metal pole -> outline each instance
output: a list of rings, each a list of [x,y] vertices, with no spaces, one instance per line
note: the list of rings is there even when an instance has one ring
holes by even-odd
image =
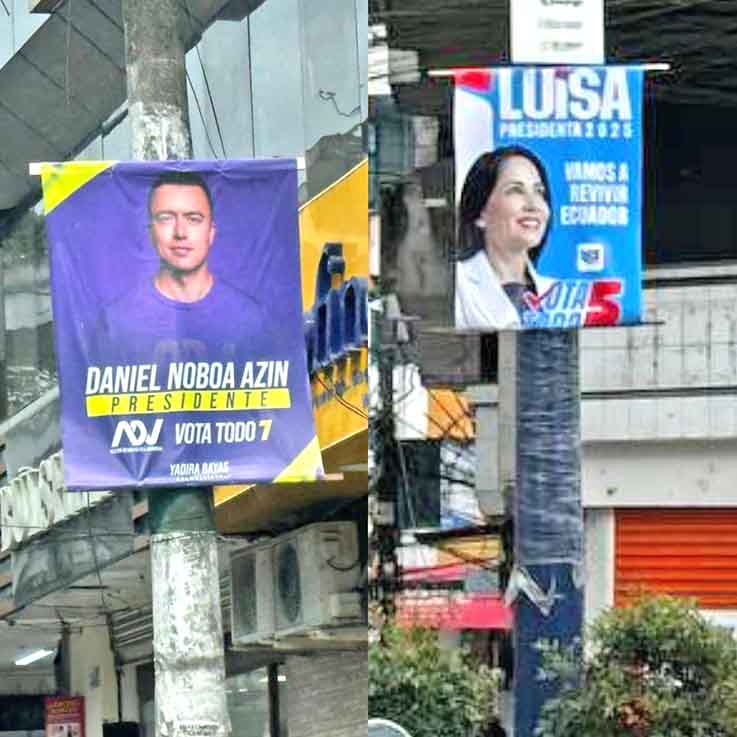
[[[225,693],[225,674],[217,544],[210,487],[155,490],[149,494],[149,506],[155,674],[156,737],[228,737],[231,732]],[[185,25],[181,0],[123,0],[123,17],[125,32],[129,111],[132,133],[133,159],[162,160],[191,158],[192,152],[187,109],[185,59],[182,31]]]
[[[511,484],[509,475],[501,480],[509,490],[508,508],[513,514],[514,537],[514,568],[512,589],[516,591],[515,616],[514,737],[532,737],[544,703],[555,693],[555,685],[539,680],[541,654],[536,644],[541,640],[555,640],[565,647],[581,637],[583,617],[583,520],[580,487],[580,402],[578,336],[577,330],[531,330],[507,335],[500,343],[500,396],[512,395],[516,476]],[[512,379],[515,388],[501,386]],[[505,373],[504,365],[515,371]]]
[[[399,534],[397,514],[397,492],[399,464],[394,418],[393,378],[396,344],[396,321],[384,319],[380,323],[377,356],[379,372],[379,387],[381,402],[379,417],[372,434],[382,446],[378,450],[379,475],[376,481],[376,504],[375,524],[378,553],[378,566],[376,586],[380,608],[384,623],[393,622],[396,612],[396,596],[400,587],[400,568],[397,555],[397,549]]]

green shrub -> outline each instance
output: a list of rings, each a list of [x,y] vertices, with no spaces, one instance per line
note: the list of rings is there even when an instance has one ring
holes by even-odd
[[[558,697],[546,703],[536,733],[541,737],[735,737],[737,733],[737,644],[731,634],[706,622],[692,602],[668,597],[644,597],[630,607],[605,611],[595,622],[588,633],[587,644],[588,657],[583,657],[579,648],[562,649],[553,644],[542,644],[544,667],[541,677],[556,680],[560,689]]]
[[[465,650],[443,650],[439,648],[434,631],[421,629],[384,629],[384,644],[371,644],[369,651],[369,716],[395,720],[415,737],[472,737],[496,712],[496,696],[499,684],[499,673],[472,660]]]

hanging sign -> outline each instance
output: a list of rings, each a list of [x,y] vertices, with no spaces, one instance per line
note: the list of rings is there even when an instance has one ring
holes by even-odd
[[[85,737],[84,701],[84,697],[48,697],[44,698],[45,716],[45,737]]]
[[[511,59],[514,64],[604,64],[604,0],[510,0]]]
[[[113,489],[118,487],[207,485],[217,483],[313,480],[323,472],[312,414],[303,331],[297,215],[297,177],[295,161],[267,160],[242,162],[75,162],[41,167],[50,251],[56,351],[60,378],[65,485],[70,489]]]
[[[633,324],[641,320],[642,68],[622,67],[585,67],[505,68],[456,72],[454,111],[458,229],[458,259],[455,265],[455,327],[481,329],[568,327]]]

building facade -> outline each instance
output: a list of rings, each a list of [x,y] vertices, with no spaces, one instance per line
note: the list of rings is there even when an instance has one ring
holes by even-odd
[[[645,155],[643,215],[644,325],[635,327],[580,331],[582,486],[585,526],[585,601],[588,621],[605,607],[624,605],[642,589],[695,598],[707,617],[734,626],[737,577],[733,524],[737,501],[734,483],[737,453],[737,336],[733,305],[737,296],[737,253],[729,171],[736,152],[727,130],[737,118],[733,97],[712,86],[712,54],[697,55],[696,29],[710,28],[709,11],[667,2],[646,8],[627,4],[608,9],[605,31],[607,60],[611,63],[666,59],[688,74],[648,78],[645,89]],[[382,280],[393,290],[416,331],[450,327],[455,220],[454,214],[452,82],[429,72],[453,68],[509,64],[509,3],[456,3],[452,9],[423,3],[420,23],[418,5],[390,0],[376,0],[370,4],[374,43],[395,49],[406,63],[393,67],[391,53],[383,71],[387,86],[371,97],[373,204],[381,220]],[[461,388],[474,407],[475,489],[487,522],[504,515],[499,468],[499,390],[486,371],[488,384]],[[427,330],[427,341],[442,344],[432,352],[433,366],[417,357],[427,392],[470,358],[463,345],[455,346],[449,329],[442,338]],[[468,375],[483,373],[484,357],[476,344]],[[405,535],[407,561],[424,530]],[[396,410],[398,428],[413,402],[408,396]],[[426,579],[437,562],[428,558]],[[442,355],[448,375],[437,369]],[[407,481],[418,490],[423,481]]]
[[[2,157],[0,220],[3,259],[0,400],[5,476],[2,494],[3,551],[0,555],[0,670],[8,705],[0,730],[38,730],[39,701],[44,694],[65,693],[84,696],[87,734],[153,734],[154,673],[146,492],[70,494],[64,490],[48,269],[38,178],[28,175],[30,162],[75,160],[125,160],[131,157],[131,132],[127,115],[123,26],[120,2],[34,2],[12,1],[0,11],[0,104],[6,151]],[[365,308],[368,265],[368,178],[363,125],[367,112],[367,7],[359,2],[298,0],[189,2],[180,22],[187,41],[186,70],[190,125],[195,159],[298,157],[303,306],[307,336],[327,295],[317,287],[326,244],[339,245],[345,268],[329,287],[353,295],[340,316],[331,308],[332,324],[352,316],[352,333],[333,336],[331,353],[310,359],[314,411],[328,479],[313,485],[222,487],[215,489],[215,522],[221,535],[221,586],[226,655],[227,697],[234,735],[245,737],[349,737],[366,720],[366,648],[356,633],[348,642],[267,643],[241,650],[232,646],[229,553],[247,542],[298,531],[312,523],[328,520],[350,521],[365,540],[367,477],[367,330]],[[44,648],[50,654],[30,666],[15,666],[20,653]],[[306,704],[325,706],[306,719]],[[327,682],[334,672],[345,672],[345,680]],[[365,543],[357,566],[366,565]],[[347,706],[338,719],[335,703]]]

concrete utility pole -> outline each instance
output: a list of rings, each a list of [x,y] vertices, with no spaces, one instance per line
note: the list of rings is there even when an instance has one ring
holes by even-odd
[[[225,690],[225,674],[217,547],[211,487],[153,490],[149,495],[150,543],[154,634],[156,733],[157,737],[228,737],[231,733]],[[186,159],[192,156],[186,96],[185,51],[182,35],[184,5],[178,0],[123,0],[129,111],[132,131],[133,159],[154,160]]]
[[[499,384],[500,392],[500,481],[506,495],[507,513],[512,515],[514,527],[512,590],[516,591],[514,640],[515,660],[514,687],[514,737],[532,737],[544,703],[554,694],[556,686],[538,679],[542,656],[536,645],[541,640],[556,641],[565,647],[581,637],[583,617],[583,519],[580,486],[580,400],[578,330],[530,330],[500,334]]]

